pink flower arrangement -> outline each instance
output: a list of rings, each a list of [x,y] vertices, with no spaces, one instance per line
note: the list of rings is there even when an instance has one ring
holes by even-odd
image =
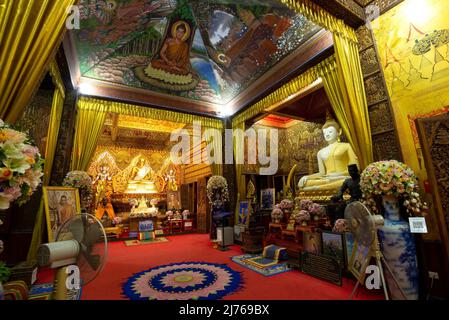
[[[313,201],[306,199],[302,199],[300,202],[300,210],[304,210],[309,211],[311,206],[313,205]]]
[[[21,205],[27,202],[31,196],[40,184],[43,173],[43,160],[37,147],[35,147],[30,139],[25,133],[16,130],[4,123],[0,118],[0,209],[8,209],[11,203],[15,202]]]
[[[292,201],[288,199],[285,199],[281,201],[279,205],[280,209],[285,210],[289,210],[293,209],[294,204],[293,201]]]
[[[309,212],[305,210],[300,210],[298,214],[295,217],[297,223],[299,224],[303,224],[303,223],[311,220],[311,216]]]
[[[283,216],[283,211],[279,208],[275,207],[272,211],[271,213],[271,217],[275,220],[281,220]]]
[[[419,214],[423,210],[428,210],[427,205],[421,202],[419,193],[418,179],[413,170],[404,163],[394,160],[381,161],[370,164],[361,174],[360,186],[363,193],[364,203],[373,210],[374,214],[378,212],[377,205],[374,199],[375,196],[390,195],[404,199],[404,204],[409,214]]]

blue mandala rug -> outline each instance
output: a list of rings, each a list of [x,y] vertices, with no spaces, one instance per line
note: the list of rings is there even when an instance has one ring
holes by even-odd
[[[136,274],[129,278],[123,285],[123,294],[131,300],[216,300],[237,291],[242,288],[242,278],[240,273],[233,270],[225,264],[218,264],[202,262],[184,262],[158,266]]]
[[[253,260],[258,258],[262,258],[262,255],[257,255],[245,254],[243,255],[235,256],[231,258],[232,261],[246,268],[256,272],[265,276],[272,276],[292,270],[288,267],[287,262],[281,262],[273,265],[269,265],[265,267],[258,267],[254,265]]]

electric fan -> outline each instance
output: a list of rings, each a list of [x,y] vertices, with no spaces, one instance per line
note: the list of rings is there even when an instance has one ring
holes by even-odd
[[[52,299],[57,300],[66,300],[68,287],[67,283],[69,270],[67,270],[68,266],[76,266],[79,271],[79,281],[80,287],[86,285],[93,280],[102,270],[105,264],[107,253],[107,239],[105,231],[100,221],[90,214],[78,214],[68,220],[59,228],[55,242],[44,244],[39,247],[38,252],[38,262],[41,267],[57,268],[55,276]]]
[[[396,279],[384,257],[380,249],[377,233],[379,227],[383,226],[384,222],[383,216],[372,214],[364,204],[358,201],[351,202],[353,203],[348,204],[344,212],[345,218],[348,222],[350,230],[354,237],[354,240],[359,244],[370,248],[369,251],[371,255],[368,258],[374,257],[379,271],[386,300],[389,300],[389,297],[386,285],[382,264],[383,263],[391,275],[393,279],[398,286],[404,297],[406,296],[398,284]],[[351,300],[359,285],[363,280],[365,276],[365,270],[362,270],[361,274],[354,289],[350,295]],[[355,255],[356,246],[355,245],[351,256]]]

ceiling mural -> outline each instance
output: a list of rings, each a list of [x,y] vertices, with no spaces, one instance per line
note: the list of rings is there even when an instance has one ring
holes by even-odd
[[[75,49],[80,75],[85,78],[89,78],[189,99],[201,102],[208,102],[216,104],[226,104],[236,97],[284,58],[297,49],[321,29],[305,18],[291,11],[277,1],[243,1],[131,0],[81,0],[79,4],[81,16],[80,29],[71,31],[71,38]]]

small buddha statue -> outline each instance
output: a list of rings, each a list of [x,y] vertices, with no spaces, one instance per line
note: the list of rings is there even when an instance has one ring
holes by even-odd
[[[344,143],[339,141],[341,134],[341,127],[335,120],[328,118],[328,119],[322,128],[324,138],[328,145],[319,151],[317,155],[319,170],[319,172],[314,174],[305,176],[300,179],[298,186],[300,191],[321,191],[338,190],[344,181],[349,178],[348,167],[349,164],[358,164],[358,160],[353,149],[349,143]]]

